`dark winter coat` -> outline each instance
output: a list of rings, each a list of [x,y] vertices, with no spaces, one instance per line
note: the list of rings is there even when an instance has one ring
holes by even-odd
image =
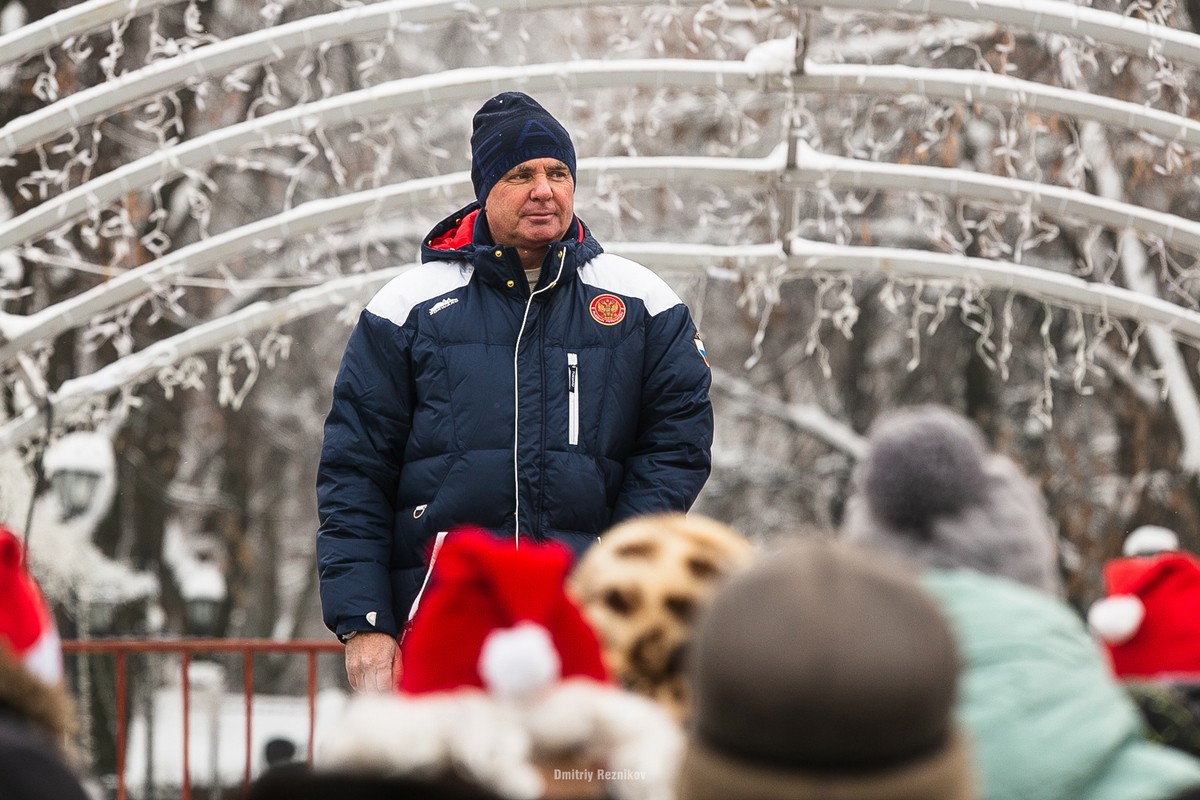
[[[59,750],[67,732],[69,720],[69,705],[61,689],[47,686],[31,675],[18,663],[0,652],[0,797],[4,800],[89,800],[85,792]]]
[[[494,245],[476,203],[437,225],[423,243],[423,264],[394,279],[369,302],[346,346],[326,424],[317,484],[320,524],[317,555],[325,623],[340,636],[351,630],[399,631],[424,578],[429,550],[437,533],[472,523],[502,534],[563,541],[579,553],[610,525],[647,512],[688,510],[709,475],[713,417],[708,395],[711,378],[701,341],[685,305],[655,273],[629,260],[604,253],[578,218],[547,254],[537,286],[531,294],[516,249]]]

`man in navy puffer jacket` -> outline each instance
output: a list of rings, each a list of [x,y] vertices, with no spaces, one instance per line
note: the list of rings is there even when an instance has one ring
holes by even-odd
[[[474,116],[472,175],[477,200],[437,225],[422,243],[422,264],[391,281],[367,304],[346,346],[326,424],[317,485],[319,516],[317,559],[325,624],[346,643],[346,667],[352,688],[383,690],[392,686],[400,665],[395,645],[421,589],[439,534],[467,523],[513,539],[559,540],[579,553],[616,522],[649,512],[687,511],[709,475],[713,420],[708,394],[711,378],[702,343],[686,307],[666,283],[642,265],[605,253],[574,213],[575,151],[565,128],[528,95],[509,92],[490,99]]]

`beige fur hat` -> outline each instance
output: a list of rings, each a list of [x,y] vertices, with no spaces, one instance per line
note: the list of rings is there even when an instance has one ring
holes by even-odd
[[[688,695],[683,669],[684,654],[691,639],[694,616],[706,607],[715,591],[728,577],[754,561],[754,547],[744,536],[718,521],[700,515],[666,514],[646,516],[626,522],[611,529],[582,557],[569,580],[586,616],[599,634],[608,670],[627,688],[662,703],[679,721],[687,717]]]

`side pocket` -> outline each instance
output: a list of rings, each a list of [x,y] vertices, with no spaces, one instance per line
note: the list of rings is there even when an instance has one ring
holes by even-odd
[[[567,359],[569,412],[568,433],[568,445],[574,446],[578,445],[579,433],[579,376],[578,357],[576,353],[567,353]]]

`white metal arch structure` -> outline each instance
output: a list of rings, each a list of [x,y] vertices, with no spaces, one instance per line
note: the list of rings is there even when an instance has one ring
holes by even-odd
[[[1129,290],[1009,262],[900,249],[835,245],[798,239],[789,243],[789,253],[778,243],[743,246],[710,246],[674,243],[612,243],[606,249],[659,268],[695,268],[701,264],[720,263],[750,267],[776,267],[783,264],[794,273],[894,275],[908,278],[967,282],[980,288],[1019,292],[1049,302],[1164,326],[1182,339],[1200,343],[1200,313]],[[59,414],[68,414],[93,398],[136,386],[154,372],[192,354],[209,351],[230,340],[284,324],[327,307],[344,304],[365,295],[412,264],[358,276],[351,276],[297,292],[279,301],[261,301],[228,316],[205,323],[110,364],[95,373],[64,382],[48,399]],[[22,415],[0,427],[0,451],[20,444],[37,434],[44,422],[44,411],[32,406]]]
[[[469,68],[398,80],[290,108],[222,128],[162,150],[115,169],[35,207],[13,220],[0,224],[0,250],[19,244],[129,192],[147,187],[155,181],[255,145],[269,145],[274,137],[290,134],[310,134],[316,127],[373,118],[430,102],[453,102],[476,99],[482,94],[511,88],[569,90],[631,86],[783,91],[787,86],[788,72],[765,72],[740,62],[659,59],[619,61],[580,61],[505,68]]]
[[[407,23],[429,23],[447,20],[467,12],[460,0],[389,0],[377,4],[344,9],[237,36],[167,59],[163,59],[115,79],[75,93],[0,127],[0,159],[149,97],[193,81],[225,73],[244,66],[282,57],[285,53],[316,46],[333,38],[342,40],[375,35]],[[483,0],[470,5],[470,12],[530,11],[545,8],[587,7],[594,0]],[[627,5],[650,4],[659,0],[623,0]],[[701,0],[684,0],[697,4]]]
[[[460,0],[389,0],[378,4],[341,10],[246,34],[159,61],[111,81],[77,92],[0,128],[0,159],[57,136],[65,131],[179,85],[280,56],[292,50],[314,46],[330,38],[349,39],[394,29],[402,23],[442,22],[464,12]],[[1200,35],[1056,0],[1028,3],[1005,0],[924,0],[918,7],[907,0],[839,0],[829,3],[811,0],[814,7],[824,6],[933,14],[954,17],[1000,21],[1030,30],[1080,36],[1142,52],[1154,50],[1183,63],[1200,67]],[[594,0],[481,0],[470,7],[476,13],[586,7]],[[650,4],[658,0],[625,0],[624,5]]]
[[[186,2],[186,0],[90,0],[59,11],[33,23],[23,26],[0,37],[0,64],[18,61],[77,36],[87,33],[115,21],[146,13],[158,7]]]
[[[803,185],[882,189],[892,191],[937,192],[970,199],[1010,204],[1028,204],[1032,209],[1054,215],[1071,215],[1118,230],[1129,227],[1200,253],[1200,222],[1098,197],[1085,192],[956,169],[885,164],[821,154],[806,148],[798,149],[794,163],[787,163],[786,146],[780,146],[771,156],[760,159],[677,157],[624,157],[580,159],[580,177],[606,173],[663,186],[691,180],[721,186],[785,188]],[[196,274],[246,252],[260,243],[304,234],[377,215],[386,217],[403,207],[468,193],[469,173],[459,172],[306,203],[275,216],[264,218],[189,245],[70,298],[23,317],[10,314],[0,319],[0,329],[7,338],[0,345],[0,365],[8,362],[22,349],[86,323],[90,318],[180,276]]]
[[[731,90],[794,91],[832,94],[865,93],[888,95],[918,94],[948,101],[985,102],[1000,107],[1063,115],[1146,132],[1200,149],[1200,121],[1130,103],[986,72],[868,65],[809,65],[804,75],[766,71],[740,63],[692,60],[634,60],[626,61],[583,61],[504,68],[464,69],[396,81],[286,109],[222,128],[158,151],[113,170],[65,192],[0,225],[0,251],[29,240],[133,191],[149,187],[154,181],[172,176],[251,146],[269,144],[273,136],[310,133],[317,126],[371,118],[430,100],[454,101],[474,98],[483,91],[518,86],[534,92],[546,89],[565,90],[619,86],[689,87],[710,86]]]

